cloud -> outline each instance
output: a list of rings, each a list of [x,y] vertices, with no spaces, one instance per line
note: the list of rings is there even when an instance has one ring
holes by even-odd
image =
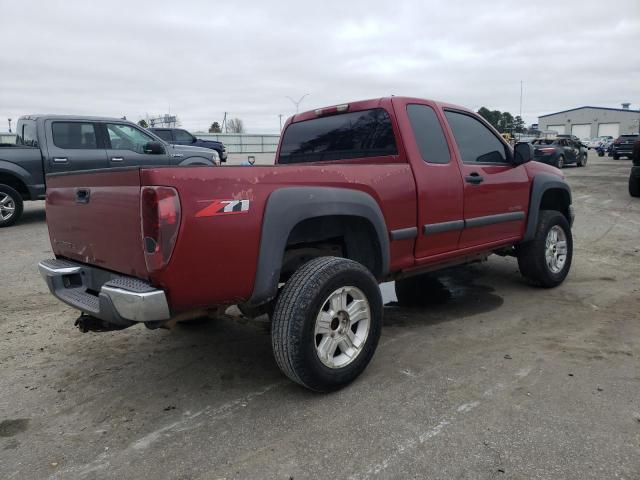
[[[624,101],[640,104],[640,64],[637,60],[637,46],[640,42],[640,4],[635,0],[612,0],[606,3],[580,1],[515,3],[511,1],[344,1],[216,2],[112,1],[104,3],[76,1],[43,2],[24,0],[3,4],[0,28],[5,42],[0,49],[0,129],[5,130],[5,118],[30,113],[71,113],[129,117],[134,121],[148,114],[175,113],[186,128],[204,130],[213,121],[221,121],[224,112],[243,119],[251,132],[278,132],[278,114],[291,115],[296,109],[286,96],[297,98],[309,92],[300,108],[310,109],[352,100],[396,94],[439,99],[476,109],[481,106],[518,113],[521,79],[524,83],[523,115],[528,122],[536,121],[538,115],[582,105],[618,106]]]

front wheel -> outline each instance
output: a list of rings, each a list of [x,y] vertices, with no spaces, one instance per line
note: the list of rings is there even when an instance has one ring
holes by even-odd
[[[629,180],[628,188],[629,190],[629,194],[633,197],[640,197],[640,178],[630,175]]]
[[[587,153],[583,153],[585,154],[582,154],[578,162],[578,167],[585,167],[587,163]]]
[[[552,288],[563,282],[567,275],[571,266],[573,246],[571,229],[566,218],[561,212],[553,210],[540,210],[537,228],[533,239],[527,243],[519,245],[516,250],[519,268],[523,276],[535,285],[547,288]]]
[[[0,228],[11,226],[21,217],[23,210],[23,200],[21,195],[16,190],[9,186],[0,184]]]
[[[614,160],[619,160],[620,158],[620,156],[615,154],[613,154],[612,157]]]
[[[564,157],[565,156],[560,155],[556,161],[556,167],[560,169],[564,168],[564,162],[565,164]]]
[[[373,356],[380,336],[383,310],[380,290],[374,277],[364,266],[351,260],[335,257],[322,257],[310,261],[299,268],[282,288],[275,307],[272,322],[272,345],[276,361],[281,370],[293,381],[314,391],[325,392],[336,390],[350,383],[362,373]]]

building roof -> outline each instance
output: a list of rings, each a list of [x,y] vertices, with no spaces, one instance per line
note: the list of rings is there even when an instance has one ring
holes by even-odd
[[[593,109],[600,110],[615,111],[635,113],[640,113],[640,110],[627,109],[617,108],[602,107],[590,106],[584,106],[562,111],[544,115],[539,116],[538,118],[541,118],[554,115],[570,112],[582,109]]]

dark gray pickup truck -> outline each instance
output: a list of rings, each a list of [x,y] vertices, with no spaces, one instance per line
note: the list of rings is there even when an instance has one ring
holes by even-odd
[[[145,165],[214,166],[220,163],[217,151],[206,148],[169,144],[151,132],[125,120],[109,118],[51,115],[33,115],[18,118],[16,144],[0,146],[0,228],[12,225],[20,218],[23,210],[23,201],[45,199],[46,175],[52,173]]]

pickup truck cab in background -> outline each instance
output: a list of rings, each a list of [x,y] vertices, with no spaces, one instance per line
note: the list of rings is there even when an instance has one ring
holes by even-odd
[[[483,118],[462,107],[418,98],[394,97],[348,103],[298,114],[287,120],[276,154],[276,166],[227,166],[215,169],[136,168],[48,176],[47,219],[55,259],[40,262],[40,270],[54,296],[83,312],[77,323],[82,330],[122,329],[141,322],[151,328],[173,325],[230,304],[238,304],[244,312],[269,314],[275,360],[289,379],[315,391],[332,391],[349,383],[363,371],[376,350],[382,324],[383,303],[377,283],[395,279],[399,305],[417,305],[425,296],[426,273],[453,265],[485,260],[491,253],[516,257],[522,275],[535,285],[548,288],[559,285],[569,273],[573,249],[571,231],[573,216],[570,189],[558,168],[532,161],[532,145],[520,142],[513,150]]]
[[[227,156],[226,149],[222,142],[211,140],[207,140],[198,138],[186,130],[178,128],[168,128],[152,127],[147,130],[152,132],[170,144],[179,145],[189,145],[212,149],[218,153],[221,163],[226,162]]]
[[[24,201],[45,199],[46,174],[118,167],[176,165],[189,165],[212,166],[218,164],[217,152],[204,148],[170,145],[153,134],[133,123],[125,120],[113,118],[54,115],[30,115],[19,118],[16,130],[16,144],[0,146],[0,227],[10,226],[18,220],[22,213]]]

